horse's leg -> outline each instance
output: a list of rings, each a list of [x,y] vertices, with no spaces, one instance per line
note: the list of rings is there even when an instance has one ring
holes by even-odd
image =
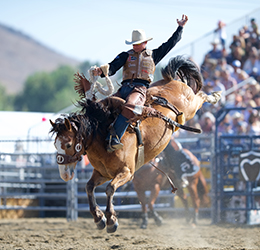
[[[139,182],[143,181],[138,179],[140,178],[136,177],[135,177],[133,181],[135,190],[137,194],[138,199],[141,204],[142,210],[141,219],[142,217],[142,222],[140,228],[145,229],[147,228],[148,222],[148,216],[146,204],[146,199],[145,190],[142,186],[142,183]],[[140,183],[141,185],[138,184]]]
[[[106,182],[108,180],[99,174],[101,173],[97,172],[94,168],[92,175],[92,176],[89,181],[88,181],[86,186],[86,190],[88,197],[89,205],[90,209],[90,213],[91,213],[97,226],[97,228],[101,230],[105,228],[106,224],[106,219],[102,211],[98,208],[94,194],[94,189],[95,191],[96,186],[100,185]]]
[[[112,233],[116,231],[118,226],[118,222],[115,211],[114,210],[112,202],[113,202],[113,198],[114,194],[117,189],[118,188],[123,185],[129,181],[133,178],[133,176],[130,172],[130,169],[126,167],[124,167],[121,172],[117,174],[113,180],[109,183],[106,189],[107,201],[107,205],[105,215],[106,213],[107,223],[107,231],[108,233]]]
[[[188,204],[187,196],[184,192],[184,190],[182,186],[178,187],[178,189],[176,193],[177,195],[181,200],[184,206],[185,210],[185,214],[186,222],[189,223],[191,218],[190,212]]]
[[[155,185],[151,189],[151,193],[150,198],[148,204],[148,205],[151,215],[154,219],[157,226],[161,226],[163,221],[162,217],[155,211],[154,210],[154,205],[157,198],[159,194],[160,190],[160,185],[159,183],[155,183]]]
[[[220,100],[221,96],[221,91],[210,92],[212,93],[209,95],[208,95],[202,91],[201,91],[194,97],[198,97],[202,98],[203,103],[202,104],[205,102],[207,102],[211,104],[215,104]]]
[[[198,178],[194,178],[191,180],[189,180],[189,184],[188,188],[192,201],[194,209],[193,219],[192,223],[196,225],[197,224],[199,208],[200,206],[200,200],[198,195],[197,186],[198,182]]]
[[[139,189],[137,193],[138,198],[141,204],[142,210],[141,219],[142,217],[142,222],[140,228],[145,229],[147,228],[148,222],[148,216],[146,202],[146,197],[144,188],[143,190],[141,190]]]
[[[201,205],[205,206],[203,207],[208,207],[210,203],[210,200],[208,194],[208,190],[207,183],[204,176],[203,175],[201,171],[201,170],[198,172],[199,176],[199,182],[197,187],[199,196],[201,201]]]
[[[204,92],[203,91],[199,91],[194,97],[194,98],[190,104],[191,110],[188,109],[185,115],[186,120],[189,120],[193,118],[196,113],[202,106],[205,102],[207,102],[211,104],[215,104],[220,100],[221,96],[221,91],[212,92],[210,95],[208,95]]]

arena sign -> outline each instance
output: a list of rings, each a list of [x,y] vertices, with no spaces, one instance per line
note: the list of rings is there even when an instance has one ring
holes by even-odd
[[[240,153],[239,167],[240,173],[243,180],[246,181],[258,181],[260,178],[260,151],[244,151]]]

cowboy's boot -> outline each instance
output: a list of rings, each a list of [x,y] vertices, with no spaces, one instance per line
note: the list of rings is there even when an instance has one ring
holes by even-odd
[[[124,146],[123,145],[120,141],[128,126],[129,126],[128,119],[121,114],[119,114],[115,123],[113,126],[114,130],[115,133],[111,134],[110,132],[106,140],[108,144],[107,147],[107,151],[110,152],[120,149]]]

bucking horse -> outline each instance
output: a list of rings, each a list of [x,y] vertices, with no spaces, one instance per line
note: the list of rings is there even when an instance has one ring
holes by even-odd
[[[57,161],[61,178],[65,181],[69,181],[73,178],[75,169],[77,162],[81,160],[82,155],[87,154],[88,158],[94,169],[91,177],[86,185],[86,190],[88,198],[90,210],[98,229],[103,230],[106,226],[108,234],[116,231],[118,227],[118,219],[115,211],[113,207],[113,198],[114,194],[118,188],[133,179],[135,171],[161,153],[169,142],[173,133],[178,129],[185,129],[196,132],[201,132],[196,129],[185,126],[185,121],[191,120],[205,102],[216,104],[219,100],[221,96],[221,92],[213,92],[208,95],[201,90],[203,85],[203,79],[199,69],[194,62],[181,56],[177,57],[170,59],[169,63],[161,69],[162,79],[151,84],[147,92],[147,97],[142,114],[138,115],[130,121],[130,125],[121,140],[124,146],[120,149],[112,152],[107,152],[105,139],[108,132],[108,129],[122,109],[125,101],[119,97],[111,96],[98,101],[96,98],[87,98],[89,95],[83,95],[77,103],[81,110],[66,115],[62,115],[58,118],[54,122],[50,121],[52,126],[50,132],[56,135],[54,144],[57,150]],[[106,188],[107,202],[104,213],[97,205],[94,193],[96,187],[103,184],[110,181]],[[77,84],[87,80],[84,75],[78,73],[76,79]],[[79,87],[78,88],[78,93],[83,93]]]

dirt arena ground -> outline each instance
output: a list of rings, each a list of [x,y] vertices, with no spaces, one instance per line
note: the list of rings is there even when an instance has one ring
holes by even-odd
[[[145,230],[139,228],[140,224],[140,219],[131,219],[119,218],[119,228],[114,234],[107,234],[106,229],[98,232],[92,219],[86,218],[80,218],[75,222],[68,222],[62,218],[55,218],[37,219],[31,218],[29,219],[16,219],[12,220],[0,219],[0,249],[24,250],[30,249],[51,250],[55,249],[64,250],[79,250],[94,249],[98,250],[117,249],[121,250],[152,249],[176,249],[181,250],[202,249],[231,250],[238,249],[243,250],[256,249],[260,249],[260,226],[249,226],[243,225],[237,227],[231,224],[211,225],[210,220],[206,219],[200,220],[197,227],[193,228],[185,223],[184,219],[166,219],[161,227],[157,227],[152,219],[149,219],[149,227]]]

